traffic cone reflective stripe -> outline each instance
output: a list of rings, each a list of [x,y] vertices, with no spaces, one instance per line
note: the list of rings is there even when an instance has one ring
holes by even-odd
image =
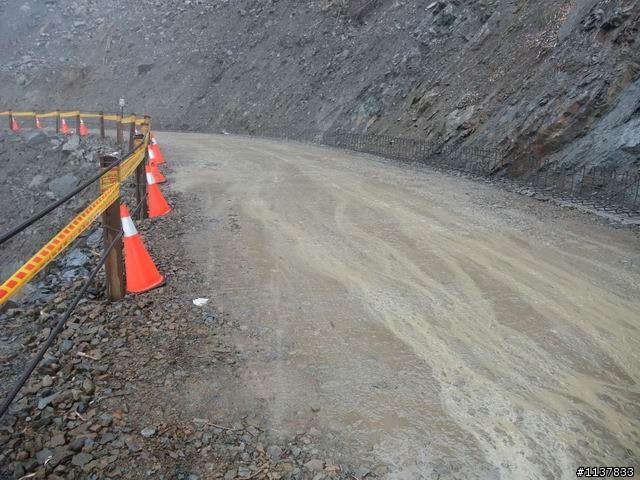
[[[164,279],[157,269],[147,250],[144,245],[140,236],[130,216],[128,209],[123,203],[120,207],[121,221],[124,234],[123,236],[125,267],[126,287],[128,293],[141,293],[155,288],[164,284]]]
[[[160,165],[165,163],[165,159],[162,151],[154,135],[152,133],[151,138],[151,148],[154,152],[157,164]]]
[[[150,164],[151,170],[154,177],[155,180],[156,178],[156,183],[161,184],[166,182],[166,178],[159,169],[156,164]]]
[[[155,155],[150,147],[149,147],[148,151],[149,155],[149,166],[153,175],[155,182],[159,184],[166,182],[166,179],[158,167],[157,163],[155,159]]]
[[[35,120],[36,127],[37,129],[41,129],[43,128],[40,120],[39,117],[36,117],[36,122]]]
[[[87,136],[89,135],[89,131],[81,118],[80,120],[80,125],[79,132],[80,136]]]
[[[12,116],[11,129],[13,132],[17,132],[20,130],[20,126],[14,116],[13,118]]]
[[[70,128],[68,126],[65,119],[63,118],[61,118],[61,133],[65,135],[68,135],[72,133]]]
[[[147,166],[145,170],[146,171],[148,196],[148,213],[150,218],[162,216],[170,212],[171,208],[166,201],[155,180],[151,167]]]
[[[136,227],[131,218],[127,207],[123,204],[121,207],[121,219],[123,231],[123,237],[129,237],[134,236],[138,234]]]

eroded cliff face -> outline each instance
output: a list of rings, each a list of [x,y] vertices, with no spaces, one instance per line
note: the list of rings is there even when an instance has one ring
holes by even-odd
[[[519,165],[538,155],[572,165],[612,165],[625,170],[638,169],[640,142],[640,0],[407,0],[300,1],[282,0],[141,0],[137,2],[84,0],[26,0],[19,2],[4,0],[0,2],[2,48],[0,52],[0,104],[47,109],[58,106],[113,110],[120,95],[128,98],[130,110],[153,114],[157,127],[195,130],[285,128],[290,130],[335,129],[406,136],[450,144],[470,144],[499,148],[506,165]]]

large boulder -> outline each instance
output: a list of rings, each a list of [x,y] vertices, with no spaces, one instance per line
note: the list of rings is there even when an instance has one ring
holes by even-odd
[[[74,175],[69,173],[57,178],[53,180],[49,183],[49,188],[57,198],[60,198],[75,188],[79,183],[79,179]]]
[[[49,142],[49,138],[47,134],[42,130],[38,129],[34,129],[25,134],[24,138],[26,143],[30,146],[34,146]]]
[[[68,137],[66,142],[64,143],[62,147],[62,151],[68,153],[74,152],[78,150],[80,146],[80,138],[77,134],[73,134]]]

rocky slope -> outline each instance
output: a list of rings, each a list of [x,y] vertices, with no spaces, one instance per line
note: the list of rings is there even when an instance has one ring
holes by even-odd
[[[127,97],[130,109],[154,115],[156,127],[191,130],[284,128],[291,129],[340,129],[407,136],[452,144],[468,144],[499,148],[506,165],[518,165],[537,155],[579,166],[612,165],[624,170],[637,170],[640,151],[640,0],[308,0],[141,0],[137,2],[85,0],[0,0],[0,104],[42,109],[74,107],[115,110],[118,97]]]

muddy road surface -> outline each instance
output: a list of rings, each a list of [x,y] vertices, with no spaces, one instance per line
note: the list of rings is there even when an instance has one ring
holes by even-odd
[[[335,460],[365,459],[380,473],[394,479],[571,479],[579,466],[636,466],[640,453],[640,244],[636,232],[607,225],[596,217],[526,198],[479,182],[366,156],[298,144],[217,135],[160,133],[158,137],[173,165],[173,188],[199,197],[194,209],[207,220],[184,239],[192,255],[208,272],[193,297],[209,297],[223,314],[239,323],[234,341],[243,353],[239,379],[196,378],[186,393],[183,408],[203,417],[211,410],[228,419],[255,408],[265,409],[274,437],[309,430],[322,436],[322,446],[335,453]]]

